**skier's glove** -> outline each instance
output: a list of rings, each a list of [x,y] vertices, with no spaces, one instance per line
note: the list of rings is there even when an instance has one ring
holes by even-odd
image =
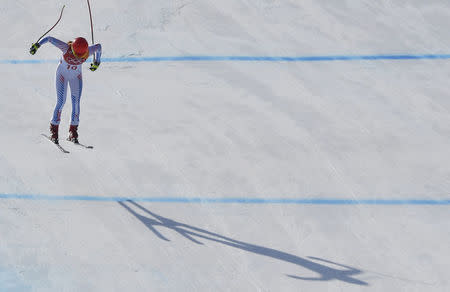
[[[40,44],[39,43],[36,43],[32,44],[32,45],[30,49],[30,54],[33,55],[35,54],[40,47]]]
[[[93,71],[97,70],[100,65],[100,62],[94,61],[95,62],[91,63],[91,65],[89,69],[92,71]]]

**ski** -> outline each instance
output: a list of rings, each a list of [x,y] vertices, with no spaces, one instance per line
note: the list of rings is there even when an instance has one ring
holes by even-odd
[[[53,144],[57,146],[60,151],[64,153],[70,153],[70,152],[66,150],[59,144],[54,143],[51,139],[51,137],[45,134],[40,134],[48,140]]]
[[[86,149],[93,149],[94,147],[90,145],[85,145],[81,143],[72,141],[68,138],[67,141],[71,142],[76,145],[77,145]]]

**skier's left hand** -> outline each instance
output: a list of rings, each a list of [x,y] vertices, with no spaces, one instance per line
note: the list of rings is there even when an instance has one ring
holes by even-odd
[[[100,65],[100,62],[94,61],[95,62],[91,63],[91,65],[89,69],[92,71],[93,71],[97,70]]]

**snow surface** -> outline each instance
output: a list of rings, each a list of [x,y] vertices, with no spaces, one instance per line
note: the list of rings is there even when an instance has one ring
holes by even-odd
[[[389,60],[313,62],[235,62],[231,61],[103,62],[98,72],[91,73],[85,64],[79,140],[96,147],[91,151],[61,142],[71,153],[65,156],[39,134],[46,132],[56,100],[54,82],[56,63],[10,64],[14,60],[57,60],[60,52],[47,44],[33,57],[27,53],[31,44],[56,21],[62,4],[67,4],[61,23],[50,35],[67,41],[79,35],[91,39],[86,1],[66,1],[1,0],[0,23],[3,40],[0,53],[0,198],[0,291],[450,291],[450,214],[448,205],[364,205],[230,204],[158,202],[104,202],[84,200],[12,199],[5,196],[25,195],[151,198],[184,198],[341,199],[448,200],[450,187],[450,60]],[[97,0],[92,2],[96,42],[103,43],[103,58],[120,58],[174,56],[316,56],[337,55],[450,54],[450,2],[443,0],[420,1],[238,0],[217,1],[193,0]],[[71,105],[68,97],[59,134],[64,137],[68,131]]]

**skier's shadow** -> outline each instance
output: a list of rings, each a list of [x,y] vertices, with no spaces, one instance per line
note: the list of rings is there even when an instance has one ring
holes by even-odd
[[[202,229],[172,220],[156,214],[133,201],[125,201],[129,204],[122,202],[118,203],[138,219],[158,237],[164,241],[171,241],[158,231],[155,227],[159,226],[167,228],[177,232],[182,236],[194,243],[202,245],[203,243],[198,240],[202,239],[212,241],[246,251],[297,265],[317,273],[319,277],[303,277],[291,275],[286,276],[296,279],[314,281],[324,281],[337,280],[356,285],[368,286],[368,283],[353,277],[361,274],[361,270],[326,260],[315,257],[308,257],[308,259],[273,249],[243,242],[230,238]],[[132,205],[151,216],[149,217],[139,214],[128,205]],[[336,269],[310,260],[318,261],[341,267],[344,269]]]

